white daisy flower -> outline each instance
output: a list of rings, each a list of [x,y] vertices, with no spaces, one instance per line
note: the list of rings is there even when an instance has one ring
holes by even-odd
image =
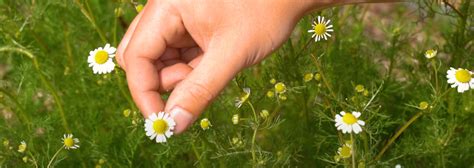
[[[235,106],[238,108],[240,108],[245,101],[249,98],[251,92],[250,88],[243,88],[244,93],[239,97],[236,98],[235,102]]]
[[[159,112],[158,114],[154,113],[148,117],[145,122],[145,127],[146,135],[152,140],[156,138],[156,143],[161,143],[166,142],[167,138],[171,137],[173,135],[173,131],[175,127],[176,123],[175,122],[168,113],[163,112]]]
[[[341,111],[340,114],[336,114],[335,118],[337,130],[342,130],[343,133],[351,133],[353,132],[357,134],[361,132],[362,132],[362,130],[361,126],[365,126],[365,122],[361,120],[357,119],[360,117],[361,113],[359,112],[345,113],[347,112]]]
[[[474,89],[474,83],[473,72],[469,71],[470,70],[460,68],[456,69],[455,69],[451,67],[447,72],[448,83],[452,85],[450,86],[453,88],[457,87],[457,91],[460,93],[462,93],[465,91],[469,90],[469,87],[471,87],[471,89]]]
[[[437,54],[437,50],[429,49],[431,50],[427,50],[425,53],[425,57],[429,59],[430,59],[436,56]]]
[[[313,21],[312,28],[312,29],[307,32],[312,33],[313,33],[312,38],[314,38],[316,42],[322,40],[322,39],[327,40],[327,37],[331,37],[331,35],[327,32],[333,32],[333,25],[330,24],[330,20],[328,18],[327,22],[324,17],[320,16],[319,15],[317,20]]]
[[[113,71],[115,67],[115,63],[113,61],[113,57],[115,57],[116,48],[110,46],[110,44],[105,44],[104,48],[100,47],[92,51],[90,51],[88,58],[89,67],[92,67],[94,74],[104,74],[109,73]]]
[[[69,150],[70,149],[76,149],[80,147],[78,144],[79,143],[79,139],[77,138],[73,138],[73,135],[71,134],[64,134],[62,139],[64,147],[64,148]]]

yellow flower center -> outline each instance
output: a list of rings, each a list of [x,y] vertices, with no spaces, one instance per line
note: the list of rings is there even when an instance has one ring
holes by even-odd
[[[353,124],[357,122],[357,118],[352,114],[350,113],[346,113],[343,117],[343,121],[347,124]]]
[[[96,53],[94,59],[95,57],[95,62],[98,64],[102,64],[106,63],[107,59],[108,61],[109,55],[106,51],[102,50],[101,50]]]
[[[162,119],[157,119],[159,120],[154,121],[153,126],[154,131],[159,134],[164,134],[166,131],[168,127],[168,125],[166,121]]]
[[[320,23],[319,23],[314,26],[314,30],[317,35],[323,35],[326,31],[326,26],[324,24]]]
[[[65,138],[64,141],[64,145],[67,147],[73,147],[74,146],[74,142],[73,138]]]
[[[470,72],[467,70],[463,69],[461,70],[457,70],[455,74],[456,79],[460,82],[463,83],[468,83],[471,79],[472,78]]]
[[[345,145],[341,148],[340,152],[340,156],[343,158],[349,158],[351,155],[352,149],[349,147]]]
[[[274,88],[275,86],[275,91],[278,93],[284,93],[286,91],[286,87],[284,83],[280,82],[276,84],[275,84]]]
[[[201,119],[200,125],[202,129],[208,129],[210,125],[209,120],[205,119],[203,119],[202,121]]]

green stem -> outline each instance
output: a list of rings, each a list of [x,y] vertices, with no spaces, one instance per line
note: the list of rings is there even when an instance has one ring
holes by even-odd
[[[201,168],[204,168],[205,167],[201,161],[199,160],[201,160],[201,156],[197,150],[194,143],[194,139],[191,144],[192,145],[192,149],[195,155],[197,160],[199,163]]]
[[[51,166],[54,160],[62,149],[64,148],[64,145],[60,147],[53,156],[47,166],[47,168],[51,168]]]
[[[356,147],[355,143],[356,145],[355,140],[352,132],[350,135],[351,142],[352,144],[351,143],[352,147],[351,146],[352,154],[352,168],[356,168],[356,152],[355,147]]]
[[[70,132],[65,115],[65,112],[60,99],[56,91],[48,81],[43,73],[40,68],[40,66],[35,56],[29,51],[25,49],[12,47],[0,47],[0,52],[8,51],[21,53],[22,54],[28,57],[32,60],[34,67],[39,75],[41,81],[46,88],[48,90],[49,90],[52,95],[56,105],[60,113],[60,115],[62,119],[62,123],[64,128],[68,133]]]
[[[392,136],[382,149],[377,155],[372,162],[375,162],[379,160],[390,146],[408,127],[420,117],[422,116],[423,112],[424,111],[421,111],[416,114],[406,123],[396,132],[394,136]]]
[[[247,101],[247,102],[251,108],[252,112],[253,112],[255,125],[253,128],[254,130],[252,138],[251,151],[253,163],[253,167],[256,167],[257,163],[256,152],[255,148],[256,146],[256,137],[259,125],[259,124],[255,109],[250,101]]]
[[[75,0],[74,2],[79,6],[80,10],[85,17],[87,18],[99,35],[103,43],[106,43],[107,41],[107,40],[104,33],[103,32],[98,26],[90,10],[89,6],[86,0],[86,4],[88,8],[86,9],[83,4],[81,4],[79,0]]]

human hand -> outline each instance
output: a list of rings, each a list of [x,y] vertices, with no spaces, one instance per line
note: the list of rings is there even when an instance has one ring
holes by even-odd
[[[311,1],[273,0],[240,0],[236,1],[218,0],[197,1],[193,0],[150,0],[141,12],[136,17],[131,24],[118,48],[117,55],[117,62],[126,71],[127,79],[132,96],[142,113],[146,117],[155,112],[164,111],[170,113],[176,122],[175,133],[180,133],[186,129],[236,74],[244,68],[257,63],[286,41],[298,20],[311,9],[320,8],[333,4],[347,3],[344,1],[325,1],[315,2]],[[162,99],[160,94],[168,91],[172,91],[166,103]]]

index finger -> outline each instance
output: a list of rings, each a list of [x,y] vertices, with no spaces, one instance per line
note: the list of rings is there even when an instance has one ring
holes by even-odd
[[[125,68],[128,83],[131,94],[134,100],[144,116],[144,117],[148,117],[150,114],[163,111],[164,104],[159,93],[159,77],[158,70],[155,63],[164,52],[166,48],[166,39],[165,34],[170,34],[169,32],[173,30],[172,24],[167,23],[170,17],[166,17],[155,1],[150,1],[145,7],[142,12],[143,13],[141,18],[137,25],[123,56],[126,69]]]

